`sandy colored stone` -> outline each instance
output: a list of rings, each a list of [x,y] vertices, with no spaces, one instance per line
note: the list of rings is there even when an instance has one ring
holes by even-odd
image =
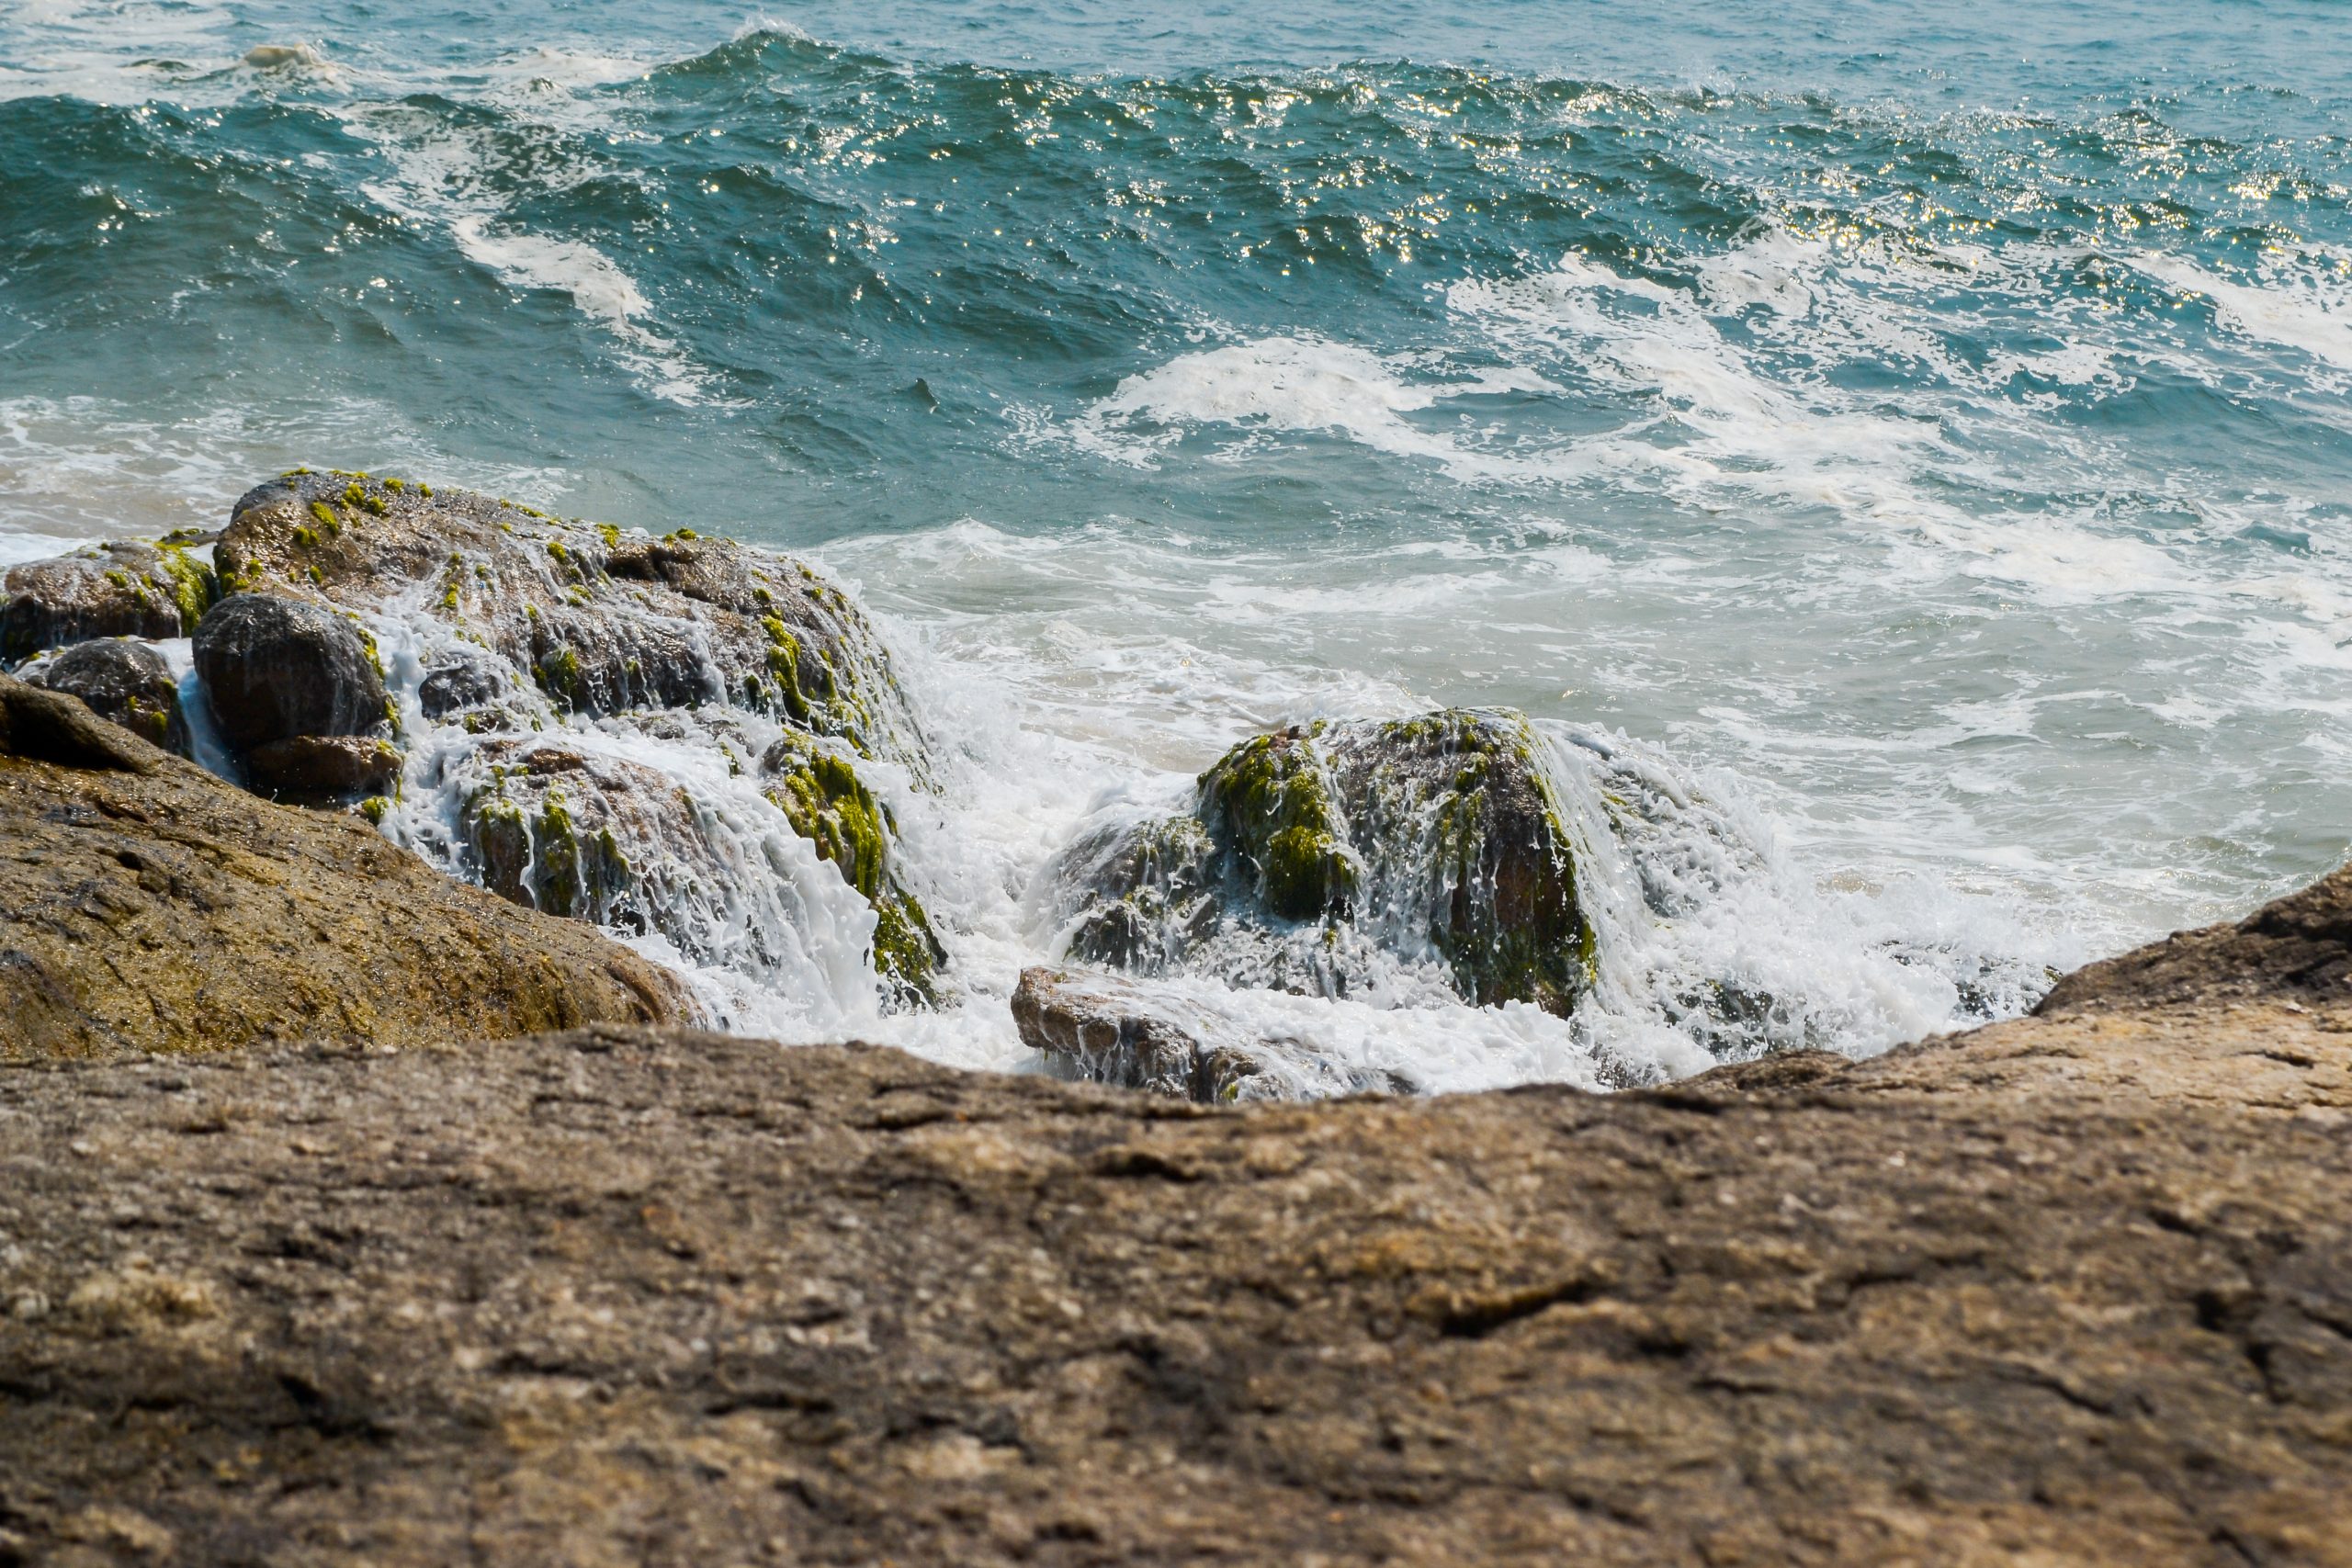
[[[384,1047],[497,1037],[597,1021],[675,1021],[693,1015],[675,977],[585,927],[534,914],[445,877],[355,817],[300,811],[257,799],[99,719],[78,701],[0,676],[0,1059],[127,1050],[194,1051],[273,1041],[336,1041]]]
[[[300,1049],[0,1068],[0,1559],[404,1565],[413,1563],[2352,1563],[2352,998],[2337,994],[2316,916],[2215,946],[2216,967],[2152,1010],[2109,1005],[1921,1043],[1865,1064],[1804,1054],[1611,1098],[1545,1086],[1492,1094],[1214,1109],[1043,1079],[962,1075],[891,1053],[612,1027],[449,1053]],[[2352,878],[2310,894],[2322,912],[2352,908]]]

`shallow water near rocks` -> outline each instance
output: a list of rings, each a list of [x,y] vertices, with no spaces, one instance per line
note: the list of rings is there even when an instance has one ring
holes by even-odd
[[[248,483],[303,461],[412,473],[658,532],[682,524],[803,553],[853,584],[893,643],[941,760],[938,793],[882,781],[955,959],[946,1010],[887,1014],[859,953],[861,912],[716,753],[608,729],[578,738],[683,779],[751,867],[696,975],[730,1026],[797,1037],[882,1037],[962,1065],[1026,1066],[1002,998],[1057,941],[1039,873],[1091,821],[1171,808],[1227,744],[1281,722],[1497,704],[1530,713],[1580,846],[1579,890],[1600,927],[1600,982],[1576,1018],[1451,1006],[1410,986],[1348,1003],[1192,986],[1216,1018],[1442,1089],[1546,1077],[1628,1082],[1798,1043],[1859,1051],[2029,1005],[2049,971],[2247,907],[2332,866],[2346,848],[2352,418],[2352,39],[2328,6],[2026,7],[1781,6],[1753,21],[1702,6],[803,6],[765,17],[657,0],[610,19],[524,0],[480,12],[414,6],[396,31],[297,6],[42,2],[0,22],[0,564],[93,537],[216,525]],[[423,744],[392,829],[428,845],[435,803]]]

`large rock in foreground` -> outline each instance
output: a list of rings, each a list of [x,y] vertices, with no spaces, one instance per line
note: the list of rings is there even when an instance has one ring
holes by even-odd
[[[609,1029],[447,1054],[286,1051],[175,1063],[62,1065],[0,1075],[0,1553],[51,1562],[1185,1564],[2352,1563],[2352,989],[2343,985],[2351,875],[2283,922],[2220,941],[2246,984],[2209,966],[2178,1003],[2027,1020],[1858,1064],[1810,1054],[1717,1071],[1663,1091],[1600,1098],[1560,1089],[1218,1111],[1028,1078],[963,1076],[887,1052]]]
[[[191,1052],[266,1041],[319,1040],[390,1046],[502,1036],[600,1021],[671,1021],[693,1014],[673,977],[587,928],[532,913],[446,878],[353,817],[320,815],[266,804],[99,719],[77,701],[0,676],[0,1060],[136,1049]]]

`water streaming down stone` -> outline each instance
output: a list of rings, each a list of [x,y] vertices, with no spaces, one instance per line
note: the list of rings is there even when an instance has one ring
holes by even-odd
[[[910,1013],[1001,1009],[1016,968],[1012,1019],[1051,1071],[1204,1099],[1293,1098],[1435,1088],[1467,1069],[1633,1085],[1783,1048],[1835,1043],[1860,1019],[1907,1007],[1925,1019],[2022,1007],[2041,979],[1953,943],[1857,945],[1826,974],[1818,946],[1785,942],[1792,924],[1819,928],[1836,913],[1777,856],[1764,825],[1644,745],[1487,709],[1295,725],[1242,740],[1199,775],[1173,811],[1115,804],[1072,829],[1029,880],[1027,932],[1003,975],[958,973],[952,953],[981,934],[935,912],[937,857],[957,852],[949,797],[974,783],[971,738],[935,742],[875,629],[844,592],[797,560],[684,529],[659,538],[401,479],[295,470],[244,495],[207,566],[180,545],[149,553],[185,565],[194,639],[90,641],[107,622],[84,601],[135,605],[153,584],[123,590],[87,552],[11,573],[10,623],[74,646],[33,660],[28,673],[137,662],[154,700],[178,698],[181,740],[216,770],[280,796],[358,810],[446,872],[544,911],[605,926],[685,973],[715,1019],[744,1022],[785,998],[807,1032],[871,1033]],[[922,812],[933,865],[909,852],[901,820]]]

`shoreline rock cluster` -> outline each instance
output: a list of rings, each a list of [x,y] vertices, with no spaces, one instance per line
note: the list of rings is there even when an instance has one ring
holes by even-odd
[[[1186,1018],[1170,976],[1341,990],[1356,941],[1385,945],[1463,996],[1568,1008],[1591,963],[1558,807],[1509,715],[1287,729],[1236,747],[1176,815],[1108,829],[1070,852],[1065,926],[1083,964],[1023,975],[1014,1013],[1066,1077],[962,1075],[872,1046],[796,1047],[702,1032],[684,986],[594,927],[654,930],[727,869],[707,818],[665,776],[593,746],[570,717],[720,746],[874,919],[876,976],[922,1007],[955,962],[920,900],[873,771],[929,765],[882,649],[846,598],[786,558],[684,533],[657,541],[401,481],[297,472],[246,496],[222,536],[83,552],[7,574],[0,681],[0,1563],[838,1563],[2195,1562],[2352,1566],[2352,867],[2253,914],[2068,976],[2031,1017],[1857,1061],[1803,1051],[1611,1096],[1552,1086],[1430,1100]],[[463,737],[453,878],[373,825],[430,737]],[[252,789],[189,762],[202,717]],[[189,682],[152,644],[187,639]]]

